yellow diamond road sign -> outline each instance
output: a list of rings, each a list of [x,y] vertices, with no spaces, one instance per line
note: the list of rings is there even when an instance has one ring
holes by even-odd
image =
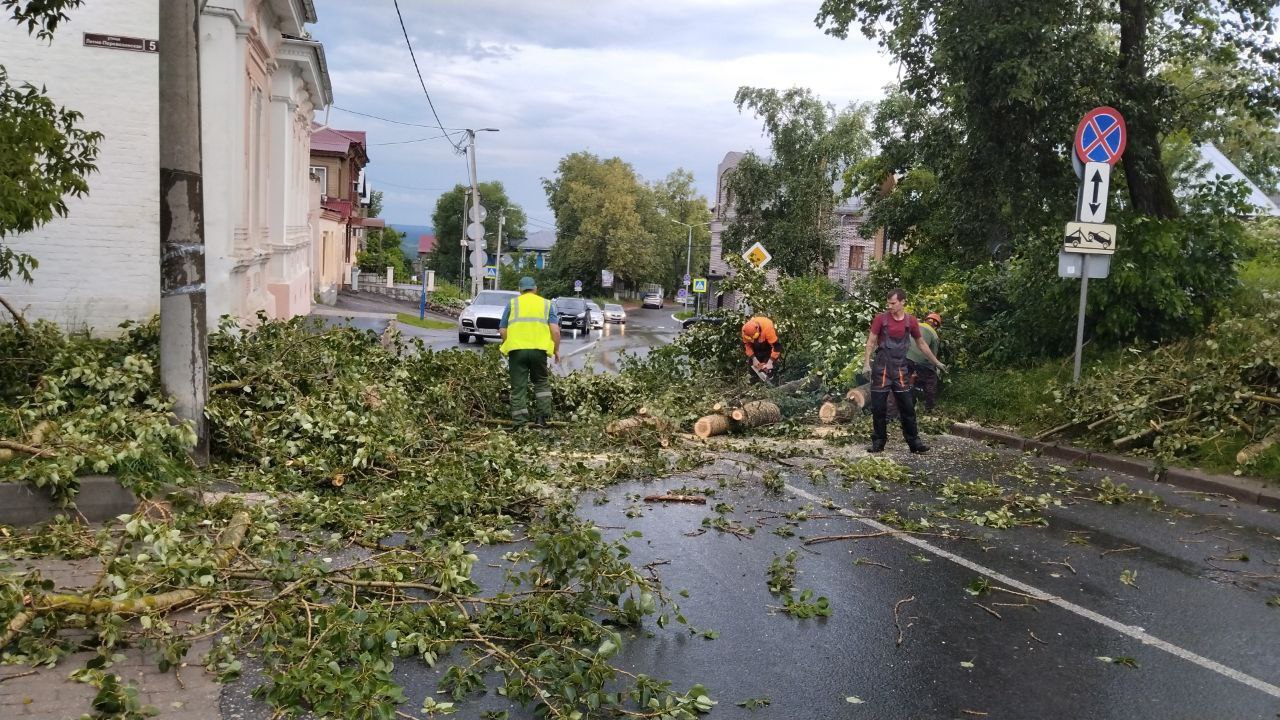
[[[757,268],[762,268],[770,261],[772,256],[764,247],[761,243],[757,242],[743,253],[742,257]]]

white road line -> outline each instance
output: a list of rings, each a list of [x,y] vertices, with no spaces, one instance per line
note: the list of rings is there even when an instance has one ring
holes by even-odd
[[[589,349],[595,346],[599,341],[594,341],[590,343],[567,354],[563,357],[572,357]]]
[[[877,531],[894,533],[894,537],[920,549],[991,578],[1010,587],[1062,608],[1074,614],[1109,628],[1139,641],[1143,644],[1161,649],[1177,657],[1258,690],[1276,698],[1280,698],[1280,687],[1264,681],[1151,635],[1140,627],[1128,625],[1009,577],[997,571],[938,547],[918,537],[898,533],[894,528],[844,508],[836,508],[840,514],[860,522]],[[786,488],[796,495],[818,503],[828,500],[787,484]]]

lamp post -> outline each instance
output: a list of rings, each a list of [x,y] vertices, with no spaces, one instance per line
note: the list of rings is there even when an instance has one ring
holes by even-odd
[[[686,258],[686,269],[685,278],[691,278],[691,262],[692,240],[692,232],[693,228],[711,224],[712,221],[694,224],[689,224],[664,215],[668,220],[675,223],[686,227],[688,231],[688,240]],[[685,283],[686,292],[687,294],[689,286]]]
[[[477,132],[500,132],[495,128],[469,129],[465,130],[468,135],[468,148],[470,175],[472,194],[472,211],[473,221],[482,225],[483,219],[480,214],[480,196],[478,186],[478,181],[475,142]],[[484,258],[480,254],[486,251],[483,242],[483,233],[480,237],[472,239],[472,296],[478,295],[482,287],[483,279]]]

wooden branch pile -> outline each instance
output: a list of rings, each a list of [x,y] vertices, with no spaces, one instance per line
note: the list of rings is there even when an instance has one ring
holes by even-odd
[[[848,422],[854,419],[870,401],[870,384],[865,384],[848,391],[843,401],[830,401],[824,402],[819,411],[819,417],[822,422],[827,424]]]

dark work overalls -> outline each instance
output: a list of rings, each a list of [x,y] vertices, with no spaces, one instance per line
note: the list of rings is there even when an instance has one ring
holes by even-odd
[[[886,322],[879,338],[879,344],[872,362],[871,399],[873,418],[872,443],[882,447],[887,440],[887,409],[889,392],[893,392],[905,441],[913,449],[923,444],[919,441],[913,394],[911,390],[912,383],[906,360],[906,353],[913,339],[908,326],[900,339],[893,339]]]

